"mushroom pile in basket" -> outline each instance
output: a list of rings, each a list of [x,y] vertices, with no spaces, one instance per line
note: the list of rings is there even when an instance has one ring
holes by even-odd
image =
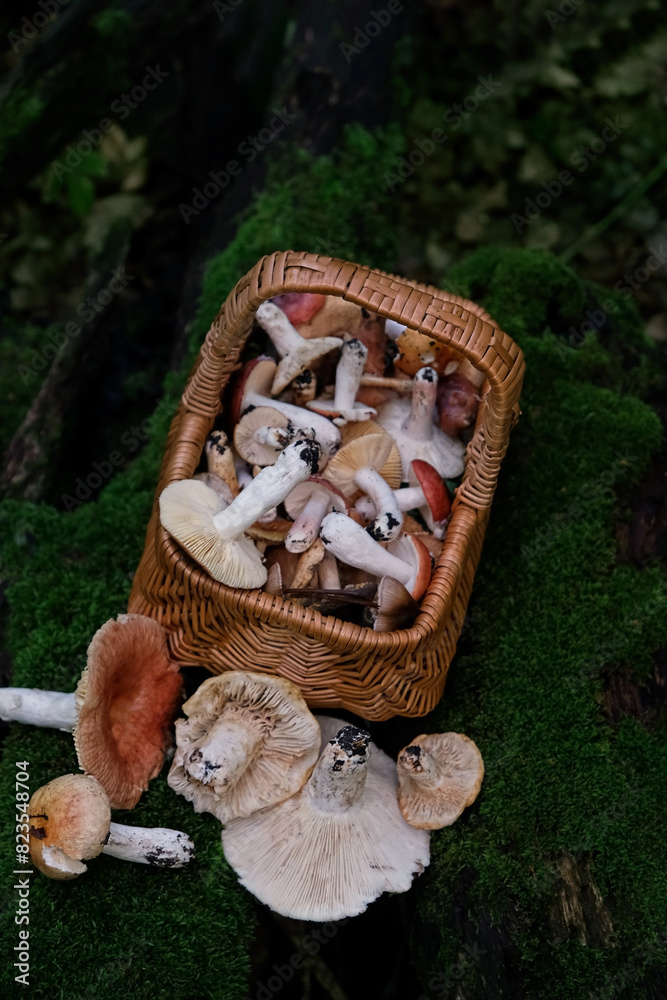
[[[159,497],[162,527],[216,580],[230,587],[257,588],[307,604],[321,611],[385,631],[409,625],[417,613],[440,551],[451,507],[451,494],[444,480],[456,481],[464,471],[465,446],[461,438],[475,423],[482,377],[459,352],[337,297],[305,293],[287,293],[259,306],[247,356],[223,398],[222,426],[208,435],[202,468],[192,479],[171,483]]]

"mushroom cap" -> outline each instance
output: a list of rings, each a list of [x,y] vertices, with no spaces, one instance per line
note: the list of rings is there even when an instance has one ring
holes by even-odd
[[[245,817],[294,795],[308,778],[317,759],[320,742],[319,724],[309,710],[299,689],[285,678],[252,672],[232,671],[205,680],[183,707],[187,718],[176,721],[176,752],[168,777],[169,786],[192,803],[196,812],[211,811],[222,823],[238,817]],[[187,773],[187,758],[196,743],[206,736],[225,711],[235,724],[246,726],[252,736],[261,736],[261,745],[236,781],[229,783],[222,794],[208,783],[197,780]]]
[[[327,295],[323,306],[309,321],[299,323],[292,321],[302,337],[309,339],[335,335],[342,336],[346,333],[355,337],[357,329],[363,318],[363,310],[359,305],[335,295]]]
[[[440,427],[447,434],[454,437],[471,428],[475,422],[480,401],[478,387],[460,373],[456,371],[439,382],[437,397],[437,420]]]
[[[480,790],[484,774],[483,760],[476,744],[462,733],[442,733],[419,736],[399,753],[397,765],[399,783],[398,798],[400,809],[406,821],[416,828],[430,830],[451,825],[476,798]]]
[[[273,407],[259,406],[248,410],[239,420],[234,429],[234,443],[237,451],[244,460],[254,465],[264,466],[273,464],[280,450],[284,448],[295,435],[295,429],[286,415]],[[269,441],[262,440],[261,433],[264,428],[274,429],[276,440],[275,448]]]
[[[447,374],[451,370],[455,370],[462,359],[461,353],[447,345],[441,343],[430,337],[410,328],[406,328],[402,334],[395,341],[399,353],[393,362],[396,368],[411,376],[415,375],[417,371],[426,365],[431,366],[441,375]]]
[[[246,363],[238,375],[232,393],[230,405],[230,422],[235,427],[245,407],[243,403],[245,395],[249,392],[255,392],[262,396],[269,397],[274,375],[277,365],[274,359],[265,355],[261,355]]]
[[[434,521],[439,522],[443,521],[448,517],[451,510],[451,501],[445,485],[437,470],[429,463],[419,459],[414,459],[411,464],[412,471],[421,489]]]
[[[134,807],[151,779],[157,776],[162,766],[165,752],[170,743],[170,728],[182,696],[182,680],[177,663],[170,659],[165,631],[157,621],[139,614],[123,614],[106,622],[94,635],[87,652],[87,663],[76,690],[78,716],[73,735],[80,768],[100,781],[113,808],[130,809]]]
[[[429,551],[417,536],[413,534],[403,534],[386,546],[388,551],[413,567],[413,573],[406,586],[409,593],[415,600],[419,601],[428,588],[432,573],[432,566]]]
[[[385,891],[404,892],[410,888],[415,874],[420,874],[429,863],[429,834],[415,830],[403,821],[396,800],[396,771],[390,758],[371,743],[368,734],[339,720],[324,717],[320,721],[326,736],[336,727],[335,736],[325,744],[312,776],[297,795],[274,807],[228,824],[221,835],[225,856],[238,875],[241,883],[261,901],[288,918],[326,922],[357,915]]]
[[[342,446],[329,462],[327,468],[327,478],[349,498],[360,495],[361,491],[353,479],[360,468],[371,468],[376,469],[393,490],[400,485],[402,474],[402,467],[398,451],[391,436],[380,430],[374,434],[363,433]]]
[[[291,323],[296,327],[302,324],[310,322],[314,317],[325,305],[327,298],[324,294],[314,293],[283,293],[269,300],[282,309]]]
[[[331,509],[347,513],[348,505],[345,497],[339,488],[326,477],[314,475],[310,477],[295,487],[283,503],[290,518],[297,518],[311,498],[318,493],[325,493],[331,505]]]
[[[104,847],[110,830],[111,812],[108,798],[100,782],[93,775],[67,774],[55,779],[38,789],[31,798],[28,807],[30,856],[35,866],[44,874],[56,880],[70,880],[88,870],[82,862],[98,856]]]
[[[262,563],[260,555],[250,539],[243,535],[230,539],[224,539],[216,529],[213,522],[214,517],[228,506],[223,499],[201,482],[194,480],[181,480],[168,485],[160,496],[159,501],[161,524],[194,560],[205,569],[216,580],[230,587],[259,588],[266,582],[266,570]]]

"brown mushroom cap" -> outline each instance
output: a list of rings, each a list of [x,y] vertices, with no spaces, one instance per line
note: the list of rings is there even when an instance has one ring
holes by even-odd
[[[435,522],[442,522],[448,517],[451,511],[451,501],[445,485],[437,470],[429,463],[419,459],[414,459],[411,464],[411,468],[423,493],[427,505]]]
[[[401,811],[408,824],[420,829],[438,829],[452,824],[476,798],[480,790],[484,772],[483,760],[475,743],[463,734],[453,733],[419,735],[412,744],[401,751],[398,757],[398,776],[399,780],[398,799]]]
[[[105,623],[95,634],[88,648],[87,663],[76,690],[78,718],[73,734],[80,767],[99,781],[108,796],[113,808],[129,809],[134,807],[151,779],[159,774],[170,739],[170,728],[182,696],[182,681],[177,664],[169,656],[165,631],[159,623],[148,617],[135,614],[124,614]]]
[[[400,485],[402,474],[402,466],[399,454],[392,437],[379,429],[375,434],[363,433],[342,446],[329,462],[326,471],[328,479],[332,482],[349,498],[357,497],[361,493],[353,478],[359,469],[368,467],[376,469],[393,490]]]
[[[450,370],[455,370],[462,359],[462,354],[451,347],[408,327],[397,339],[395,343],[399,353],[394,362],[395,368],[413,377],[423,366],[431,366],[437,371],[439,376],[446,374]]]
[[[236,817],[244,817],[295,794],[307,779],[317,759],[320,742],[319,725],[310,712],[298,688],[285,678],[252,672],[230,671],[205,681],[182,707],[187,717],[176,721],[177,749],[168,778],[169,786],[190,801],[197,812],[209,811],[225,823]]]
[[[33,863],[42,873],[55,880],[71,880],[87,870],[82,862],[98,856],[104,847],[110,830],[111,812],[108,798],[100,782],[93,775],[67,774],[55,779],[38,789],[31,798],[28,807],[30,856]]]

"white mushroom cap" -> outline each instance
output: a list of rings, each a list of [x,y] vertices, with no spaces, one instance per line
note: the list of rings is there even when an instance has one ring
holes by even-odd
[[[453,733],[420,735],[399,753],[397,765],[399,782],[398,801],[403,816],[412,826],[422,829],[437,829],[451,825],[476,798],[480,790],[484,773],[483,759],[475,743],[463,734]]]
[[[422,872],[429,862],[429,836],[423,831],[416,831],[403,821],[396,800],[396,775],[392,760],[370,742],[369,734],[345,724],[325,747],[308,782],[297,795],[274,807],[228,824],[222,834],[223,850],[243,886],[281,915],[301,920],[329,921],[359,914],[383,892],[405,892],[411,887],[414,875]]]
[[[223,822],[246,816],[295,794],[307,779],[317,759],[320,741],[319,725],[310,712],[298,688],[285,678],[251,672],[231,671],[205,681],[182,707],[187,717],[176,722],[177,749],[168,778],[169,786],[190,801],[197,812],[210,811]]]

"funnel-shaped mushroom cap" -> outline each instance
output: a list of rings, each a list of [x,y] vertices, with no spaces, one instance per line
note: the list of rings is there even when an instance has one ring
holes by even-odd
[[[320,743],[319,725],[309,710],[298,688],[287,679],[257,673],[233,671],[206,680],[182,707],[188,719],[176,721],[177,750],[168,778],[169,786],[190,801],[197,812],[208,811],[224,822],[239,816],[244,817],[295,794],[306,780],[316,762]]]
[[[71,880],[88,869],[82,862],[94,858],[101,853],[110,830],[111,813],[108,799],[101,784],[91,775],[67,774],[53,780],[35,792],[28,804],[30,857],[35,866],[44,874],[56,880]]]
[[[402,818],[396,802],[396,775],[392,760],[370,743],[369,734],[345,724],[325,746],[310,778],[299,793],[279,805],[228,824],[222,835],[224,853],[245,887],[275,911],[290,918],[318,921],[336,920],[363,912],[369,903],[386,891],[400,892],[409,890],[415,873],[421,873],[429,861],[429,837],[425,832],[412,829]],[[331,720],[322,720],[328,728]]]
[[[475,743],[463,734],[445,733],[419,736],[412,744],[401,751],[398,758],[398,775],[399,781],[398,800],[401,811],[407,822],[419,829],[438,829],[452,824],[476,798],[480,789],[484,773],[483,759]]]
[[[138,614],[124,614],[105,623],[95,634],[88,649],[86,667],[77,686],[76,697],[78,718],[73,734],[80,768],[100,781],[114,809],[134,808],[151,779],[159,773],[170,738],[170,727],[181,699],[182,681],[177,664],[170,658],[164,629],[153,619]]]

